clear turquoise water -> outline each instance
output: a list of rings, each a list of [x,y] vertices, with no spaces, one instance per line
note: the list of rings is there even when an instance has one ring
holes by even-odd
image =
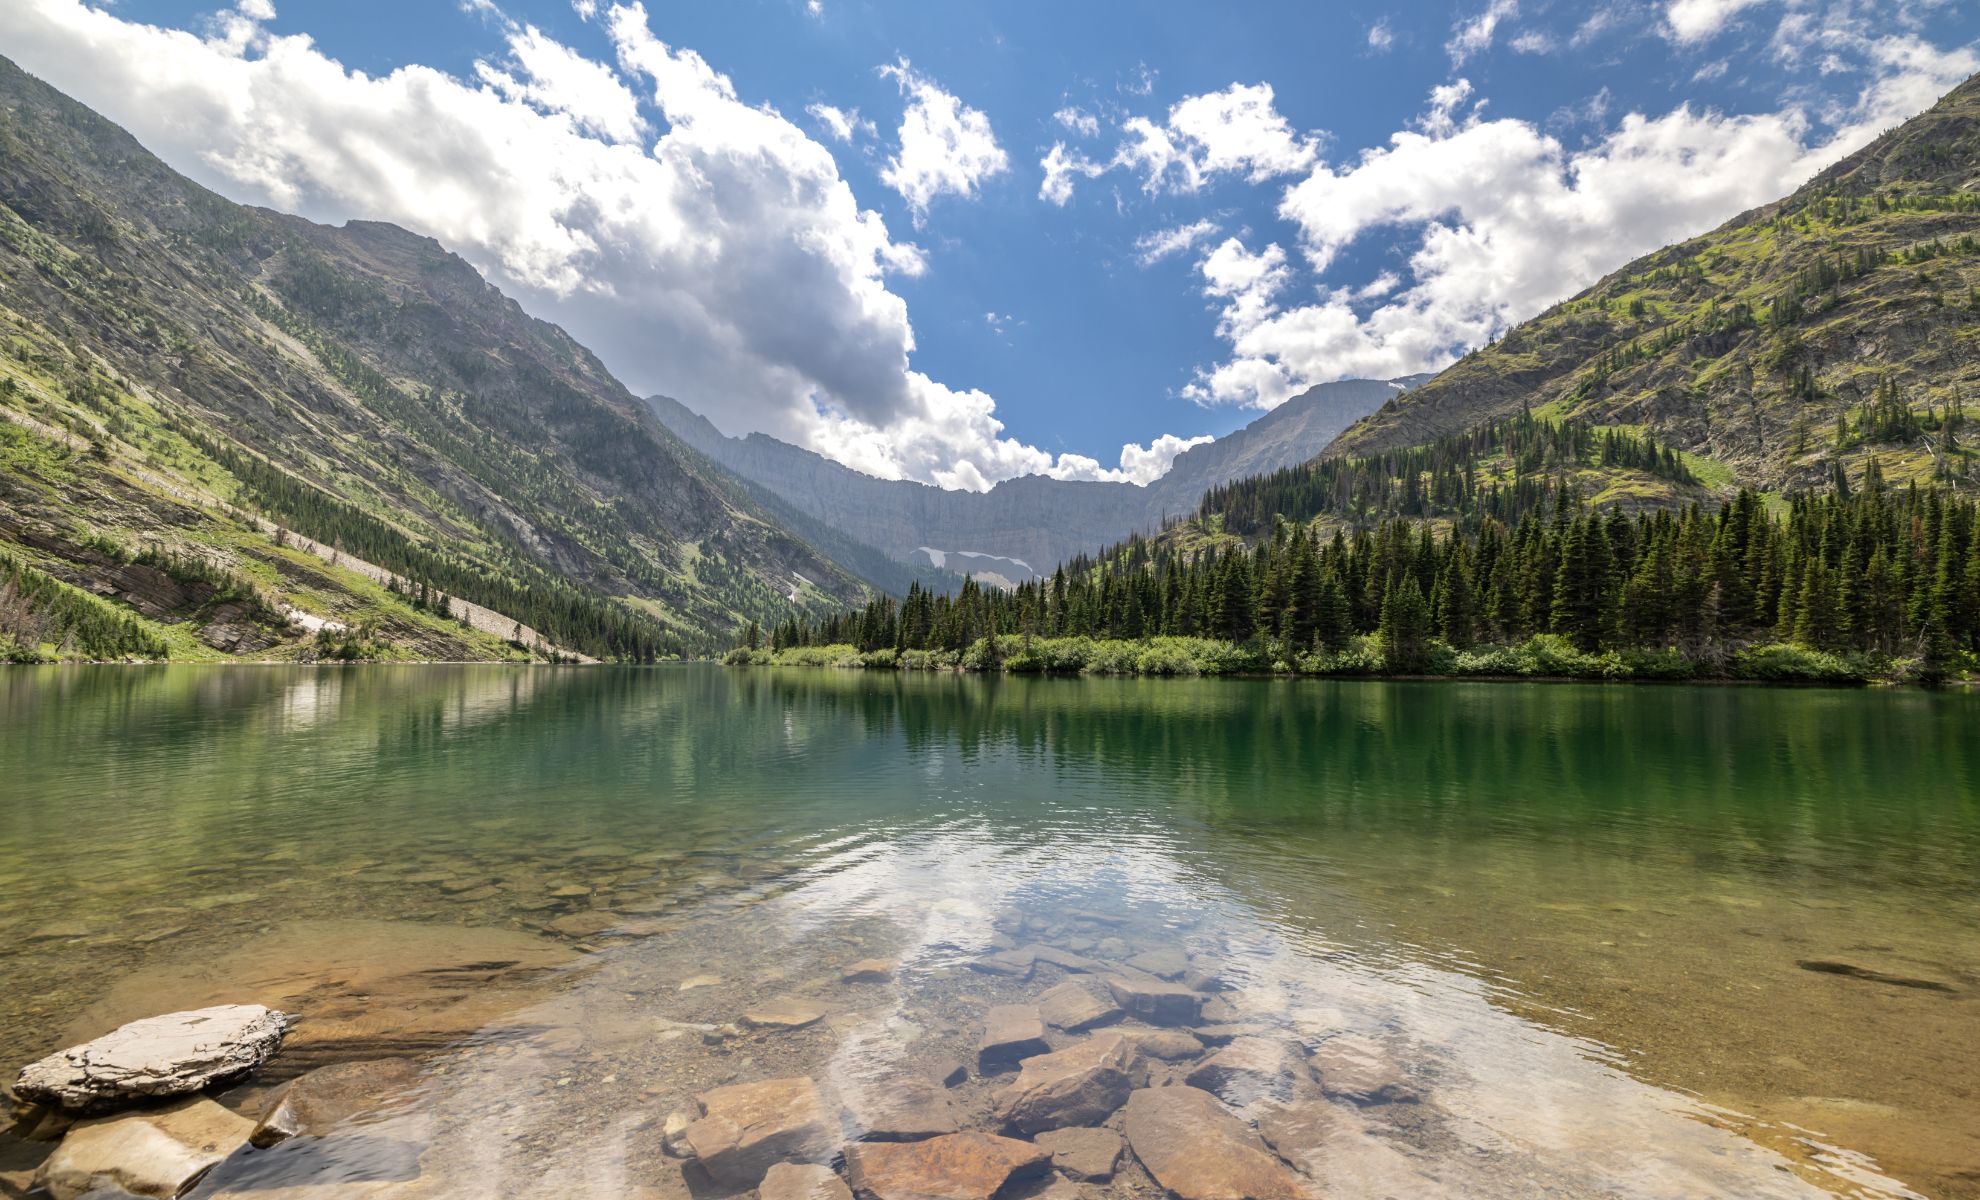
[[[1484,684],[980,679],[795,670],[168,667],[6,670],[0,686],[0,1068],[170,1004],[262,997],[304,1012],[286,1070],[389,1049],[423,1055],[450,1080],[416,1116],[422,1171],[365,1185],[387,1194],[479,1194],[492,1161],[515,1184],[621,1189],[666,1165],[632,1112],[659,1113],[714,1079],[805,1069],[852,1091],[899,1065],[966,1051],[982,1004],[1032,990],[965,970],[1006,912],[1075,940],[1116,931],[1135,947],[1199,949],[1239,965],[1245,1011],[1312,1042],[1344,1029],[1391,1039],[1430,1099],[1401,1117],[1361,1114],[1327,1151],[1332,1172],[1401,1194],[1792,1194],[1799,1188],[1980,1195],[1980,699],[1962,694]],[[797,1034],[707,1046],[700,1028],[792,994],[822,1002],[831,1019]],[[872,954],[900,959],[896,980],[871,994],[838,984],[836,966]],[[332,1169],[295,1158],[289,1179]]]

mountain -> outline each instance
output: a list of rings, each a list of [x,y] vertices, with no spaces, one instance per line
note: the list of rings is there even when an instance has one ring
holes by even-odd
[[[1845,481],[1860,486],[1873,461],[1886,480],[1973,483],[1974,457],[1960,442],[1965,403],[1980,387],[1980,77],[1974,77],[1911,120],[1824,171],[1781,201],[1744,213],[1711,232],[1640,258],[1382,407],[1326,449],[1329,457],[1349,458],[1424,444],[1529,410],[1548,419],[1572,417],[1599,428],[1626,427],[1695,458],[1700,476],[1722,493],[1735,483],[1779,493]]]
[[[1178,455],[1167,475],[1145,487],[1119,482],[1065,481],[1030,475],[1001,482],[984,494],[947,490],[916,482],[883,480],[759,433],[736,439],[724,435],[704,417],[668,396],[648,399],[659,419],[684,441],[718,463],[852,539],[891,558],[1014,583],[1051,570],[1059,561],[1105,546],[1130,531],[1155,529],[1165,517],[1193,512],[1204,490],[1238,477],[1265,472],[1312,458],[1353,422],[1426,376],[1392,381],[1352,380],[1315,386],[1232,434]]]
[[[120,129],[0,58],[0,519],[0,551],[15,579],[0,578],[0,642],[22,653],[76,639],[54,614],[83,606],[114,625],[122,620],[186,653],[307,654],[316,640],[339,653],[481,658],[515,654],[535,642],[587,655],[640,658],[723,643],[743,619],[770,621],[862,599],[867,586],[768,513],[744,486],[683,445],[588,352],[557,327],[534,319],[436,242],[390,225],[354,221],[339,229],[228,201],[173,172]]]

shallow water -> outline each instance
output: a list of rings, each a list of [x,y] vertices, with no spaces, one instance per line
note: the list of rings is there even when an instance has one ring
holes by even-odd
[[[323,1062],[404,1052],[428,1066],[420,1094],[345,1134],[240,1156],[209,1177],[200,1194],[280,1196],[288,1183],[333,1181],[335,1195],[679,1194],[681,1168],[660,1149],[663,1118],[714,1084],[810,1073],[848,1113],[848,1135],[895,1084],[971,1058],[987,1006],[1033,998],[1063,976],[1042,963],[1028,981],[976,972],[970,961],[1009,942],[1051,944],[1096,957],[1174,948],[1224,966],[1223,1016],[1305,1042],[1362,1034],[1396,1060],[1418,1101],[1362,1105],[1332,1101],[1287,1155],[1324,1195],[1980,1195],[1980,697],[1900,692],[1264,681],[991,680],[827,671],[171,667],[7,670],[0,693],[0,1070],[151,1012],[233,1000],[276,1003],[304,1021],[261,1078],[222,1101],[250,1111],[265,1087]],[[797,1031],[724,1031],[752,1006],[810,1002],[826,1016]],[[969,1125],[985,1125],[997,1079],[972,1078],[951,1093]],[[841,966],[877,956],[900,964],[884,983],[841,983]],[[1285,1097],[1230,1095],[1256,1120]],[[1110,1186],[1124,1196],[1149,1185],[1131,1165]],[[46,1151],[9,1141],[1,1166]]]

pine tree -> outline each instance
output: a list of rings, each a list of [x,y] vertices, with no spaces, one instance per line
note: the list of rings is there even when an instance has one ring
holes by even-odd
[[[1420,673],[1429,666],[1431,618],[1428,604],[1413,574],[1404,574],[1386,589],[1379,630],[1387,669],[1397,673]]]

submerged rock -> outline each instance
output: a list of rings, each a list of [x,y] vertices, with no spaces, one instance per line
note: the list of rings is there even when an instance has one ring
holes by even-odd
[[[1172,1029],[1156,1029],[1152,1030],[1138,1030],[1132,1035],[1139,1050],[1145,1056],[1171,1062],[1193,1058],[1203,1054],[1206,1048],[1202,1041],[1188,1033]]]
[[[785,1000],[750,1009],[741,1016],[740,1024],[745,1028],[763,1030],[792,1030],[805,1028],[821,1020],[825,1014],[823,1009],[807,1002],[796,1000]]]
[[[1039,997],[1038,1008],[1044,1019],[1054,1027],[1071,1032],[1079,1032],[1120,1019],[1124,1014],[1107,987],[1098,980],[1081,978],[1066,981],[1048,990]]]
[[[1052,1166],[1069,1178],[1082,1181],[1105,1182],[1112,1178],[1124,1148],[1122,1136],[1109,1128],[1067,1128],[1039,1133],[1032,1141],[1052,1153]]]
[[[1291,1041],[1277,1038],[1241,1037],[1232,1041],[1195,1067],[1187,1077],[1188,1085],[1217,1095],[1230,1104],[1244,1106],[1262,1099],[1286,1099],[1302,1084],[1312,1084],[1303,1047]]]
[[[1137,1090],[1127,1100],[1123,1125],[1125,1135],[1138,1160],[1162,1187],[1180,1200],[1296,1200],[1304,1194],[1298,1179],[1239,1118],[1208,1092],[1187,1086]]]
[[[36,1173],[34,1184],[58,1200],[122,1194],[167,1199],[184,1193],[205,1174],[245,1144],[254,1123],[205,1098],[194,1098],[161,1108],[84,1121],[74,1127]]]
[[[1030,951],[1038,962],[1046,963],[1071,973],[1093,973],[1105,970],[1105,965],[1070,950],[1040,944],[1020,948]]]
[[[1188,988],[1147,975],[1118,973],[1108,975],[1105,980],[1117,1003],[1128,1013],[1151,1024],[1162,1025],[1190,1024],[1197,1020],[1202,996]]]
[[[907,1077],[884,1080],[867,1089],[855,1100],[848,1097],[848,1105],[864,1139],[876,1141],[913,1141],[960,1131],[961,1124],[954,1105],[943,1085],[931,1080]]]
[[[1170,947],[1142,952],[1127,959],[1126,965],[1144,973],[1169,981],[1176,981],[1183,977],[1188,968],[1188,961],[1182,951]]]
[[[978,972],[1014,978],[1022,980],[1029,979],[1035,967],[1036,955],[1031,949],[1007,949],[972,960],[968,965]]]
[[[845,983],[869,983],[886,982],[894,976],[895,964],[891,959],[871,958],[849,964],[840,970],[840,980]]]
[[[703,1116],[682,1132],[680,1139],[714,1182],[737,1189],[755,1187],[771,1167],[780,1162],[811,1163],[828,1158],[836,1147],[837,1125],[810,1077],[799,1076],[718,1087],[697,1097]]]
[[[135,1020],[93,1041],[55,1053],[23,1069],[14,1089],[25,1099],[90,1112],[142,1100],[188,1094],[245,1076],[277,1050],[293,1018],[260,1005],[223,1005]]]
[[[771,1167],[764,1177],[758,1191],[759,1200],[852,1200],[852,1193],[845,1183],[828,1167],[823,1165],[780,1163]]]
[[[978,1046],[978,1067],[980,1071],[990,1071],[1006,1067],[1031,1056],[1047,1052],[1051,1048],[1046,1040],[1044,1023],[1038,1008],[1027,1005],[999,1005],[991,1008],[986,1014],[985,1029]]]
[[[265,1148],[292,1137],[324,1135],[355,1116],[378,1107],[413,1087],[421,1077],[417,1064],[401,1057],[327,1065],[298,1077],[269,1094],[260,1111],[260,1119],[248,1138],[253,1146]]]
[[[1013,1180],[1047,1171],[1051,1155],[1041,1146],[981,1132],[968,1132],[908,1143],[867,1143],[849,1148],[846,1155],[848,1175],[855,1191],[876,1200],[989,1200]]]
[[[1321,1087],[1328,1094],[1364,1104],[1413,1102],[1421,1098],[1389,1050],[1373,1038],[1356,1034],[1343,1034],[1328,1039],[1316,1049],[1312,1061],[1319,1074]]]
[[[1099,1124],[1116,1110],[1141,1081],[1138,1054],[1131,1040],[1117,1033],[1099,1034],[1060,1051],[1029,1057],[1022,1062],[1019,1078],[996,1095],[995,1104],[998,1120],[1026,1135],[1063,1127]]]

